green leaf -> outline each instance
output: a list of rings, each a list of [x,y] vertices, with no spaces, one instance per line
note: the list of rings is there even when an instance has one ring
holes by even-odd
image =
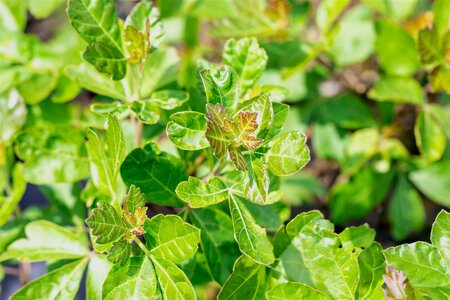
[[[401,240],[407,237],[411,232],[419,232],[423,229],[425,222],[425,210],[419,195],[404,175],[401,175],[398,180],[397,186],[393,195],[388,211],[388,217],[391,224],[391,233],[395,240]]]
[[[126,64],[121,43],[121,37],[117,14],[113,1],[105,0],[69,0],[67,12],[71,23],[74,28],[89,45],[83,56],[96,67],[98,71],[111,75],[114,80],[118,80],[124,77],[126,70]]]
[[[102,299],[108,300],[117,299],[133,299],[142,300],[156,297],[158,296],[156,274],[152,262],[148,257],[132,257],[126,264],[122,266],[118,264],[114,265],[108,274],[104,282],[102,292]]]
[[[125,198],[124,205],[124,210],[128,211],[129,213],[134,214],[138,208],[144,207],[145,203],[145,200],[143,194],[142,194],[140,189],[134,185],[131,185],[129,191],[126,196]]]
[[[72,80],[78,83],[82,87],[87,90],[91,91],[97,94],[107,96],[116,99],[124,101],[126,98],[125,93],[122,86],[120,82],[114,81],[103,74],[98,72],[95,68],[88,64],[83,63],[77,66],[73,65],[70,65],[65,68],[65,74]]]
[[[85,59],[93,65],[94,65],[99,72],[109,74],[113,80],[119,80],[125,77],[126,71],[126,61],[124,57],[122,52],[112,47],[111,48],[109,44],[105,44],[101,42],[94,42],[89,44],[83,54],[83,58]]]
[[[50,222],[48,221],[40,220],[29,223],[25,228],[25,233],[27,238],[20,239],[14,242],[9,246],[7,251],[10,256],[19,260],[32,262],[46,260],[69,259],[79,258],[85,256],[89,251],[86,242],[86,240],[83,235],[77,234],[73,231]]]
[[[313,222],[305,226],[297,237],[293,241],[294,246],[299,244],[304,263],[308,270],[316,288],[335,298],[344,299],[354,299],[354,295],[357,287],[357,279],[359,272],[357,258],[357,254],[352,247],[342,247],[338,235],[331,231],[330,225]]]
[[[269,197],[270,179],[269,175],[266,169],[261,160],[257,158],[252,160],[248,165],[248,176],[245,176],[244,181],[244,189],[247,196],[250,201],[261,205],[265,205],[273,203],[272,199]]]
[[[377,205],[383,200],[389,191],[394,176],[394,172],[380,173],[374,171],[368,167],[367,167],[362,169],[351,178],[349,182],[336,184],[331,190],[330,199],[331,219],[337,224],[341,225],[350,220],[365,217]],[[347,208],[351,206],[351,211]]]
[[[153,93],[148,101],[150,101],[154,104],[158,105],[161,108],[167,110],[171,110],[181,106],[189,100],[189,95],[187,92],[176,90],[160,90]]]
[[[350,1],[348,0],[323,0],[317,8],[316,17],[316,22],[323,35],[329,32],[334,22],[338,17]]]
[[[131,244],[124,240],[121,240],[115,243],[114,243],[107,256],[108,261],[113,262],[111,263],[123,265],[129,260],[131,253],[131,248],[132,248]]]
[[[239,79],[236,71],[231,68],[227,66],[224,66],[213,69],[205,69],[200,71],[200,75],[204,86],[208,103],[213,104],[219,104],[233,111],[234,111],[238,103],[239,99]]]
[[[160,151],[155,144],[149,143],[142,148],[138,148],[129,153],[125,159],[121,167],[121,174],[124,181],[127,185],[133,184],[140,188],[147,201],[163,205],[169,205],[178,207],[183,206],[183,202],[180,201],[175,193],[176,186],[181,182],[187,180],[186,168],[180,159],[168,153]]]
[[[0,28],[7,28],[12,32],[22,32],[25,28],[27,20],[27,3],[23,1],[7,0],[2,0],[0,3]]]
[[[21,129],[24,124],[26,120],[27,114],[27,109],[24,100],[16,90],[9,90],[11,91],[0,94],[0,133],[1,131],[0,140],[4,143],[9,143],[16,133]]]
[[[158,8],[148,1],[142,1],[135,5],[128,16],[125,21],[125,26],[132,26],[141,32],[148,34],[145,38],[149,41],[152,48],[158,48],[158,47],[164,38],[164,32],[162,27],[162,23],[160,19]]]
[[[37,19],[42,19],[47,17],[52,14],[55,10],[59,8],[64,1],[62,0],[47,0],[40,3],[33,1],[28,2],[28,8],[31,14]]]
[[[376,23],[377,39],[375,45],[378,56],[379,62],[381,66],[388,75],[407,76],[413,75],[420,67],[419,54],[416,43],[411,35],[397,24],[389,21],[379,21]]]
[[[80,131],[70,127],[62,126],[56,127],[29,127],[18,136],[17,135],[15,148],[17,156],[24,161],[24,171],[23,175],[28,182],[36,184],[50,184],[68,182],[74,182],[87,177],[89,174],[89,167],[83,136]]]
[[[261,264],[268,265],[274,261],[273,248],[266,234],[266,231],[255,223],[254,219],[238,197],[230,194],[229,204],[236,240],[242,253],[244,253],[256,262]]]
[[[410,103],[419,105],[424,103],[424,93],[419,83],[415,80],[411,78],[407,77],[388,76],[386,77],[381,77],[372,89],[369,90],[368,97],[375,100],[383,102],[387,101],[399,103]]]
[[[219,104],[207,104],[207,110],[206,121],[207,119],[205,136],[209,143],[212,149],[214,154],[217,158],[221,158],[226,154],[228,147],[230,143],[229,138],[230,133],[231,135],[231,125],[235,125],[231,120],[231,116],[228,110],[224,107]]]
[[[183,221],[180,217],[173,215],[163,215],[159,214],[150,219],[146,220],[144,224],[145,238],[147,246],[151,254],[157,259],[162,258],[177,263],[181,262],[191,257],[196,253],[200,239],[200,231],[193,226]]]
[[[447,32],[450,27],[450,4],[445,0],[437,0],[433,2],[434,27],[435,25],[436,29],[440,36],[442,36]]]
[[[150,125],[155,124],[159,121],[160,117],[160,110],[158,106],[154,103],[150,101],[134,101],[134,102],[130,104],[130,108],[134,113],[137,119],[146,124]]]
[[[442,47],[441,42],[439,35],[437,31],[432,29],[426,29],[420,31],[418,35],[418,46],[422,63],[432,65],[440,62],[440,60],[444,58],[445,54]]]
[[[359,273],[359,279],[358,288],[356,294],[356,299],[383,299],[383,276],[385,272],[386,265],[384,256],[382,252],[382,247],[377,243],[373,243],[371,246],[361,252],[358,257]]]
[[[114,198],[117,191],[117,182],[120,166],[124,158],[126,150],[125,139],[119,121],[116,116],[109,114],[106,129],[105,142],[103,142],[93,130],[90,130],[87,135],[88,139],[86,145],[90,162],[90,166],[93,182],[99,191]]]
[[[23,171],[23,168],[21,164],[17,164],[12,171],[12,181],[13,179],[12,189],[11,193],[4,197],[0,196],[0,226],[4,225],[9,219],[16,209],[18,204],[25,192],[26,188],[26,182],[22,175]]]
[[[442,161],[420,169],[412,172],[409,174],[409,178],[416,187],[427,197],[431,200],[448,208],[450,208],[450,200],[448,196],[450,192],[450,178],[448,175],[450,172],[450,161]]]
[[[289,112],[289,106],[285,104],[281,103],[273,102],[272,105],[274,117],[273,118],[273,122],[271,126],[269,131],[265,137],[266,141],[273,137],[277,135],[282,129],[285,122],[288,116]]]
[[[160,259],[155,259],[151,258],[153,263],[157,277],[158,283],[163,299],[172,299],[177,300],[192,299],[196,299],[196,295],[193,287],[191,283],[184,273],[175,264],[170,261],[159,258]]]
[[[384,252],[388,262],[396,269],[402,271],[408,279],[411,286],[420,291],[426,295],[431,290],[437,293],[437,292],[441,290],[445,292],[450,290],[450,275],[449,268],[443,262],[443,258],[437,248],[425,242],[418,242],[410,244],[406,244],[395,247],[388,248]]]
[[[340,66],[345,66],[363,62],[373,53],[376,36],[374,23],[372,18],[373,12],[365,6],[359,5],[350,9],[339,22],[338,31],[333,38],[333,44],[330,50],[335,62]]]
[[[268,57],[264,49],[260,47],[256,39],[257,38],[244,38],[239,40],[231,39],[225,43],[222,56],[223,63],[234,68],[240,80],[240,91],[241,95],[245,94],[247,90],[253,86],[261,76],[265,69]]]
[[[195,177],[190,176],[188,180],[180,183],[176,189],[177,196],[192,207],[197,208],[204,207],[219,203],[228,198],[228,189],[226,185],[217,177],[211,177],[206,183],[199,179]]]
[[[86,298],[90,300],[102,300],[102,287],[105,280],[112,266],[112,264],[102,256],[94,255],[90,260],[87,271],[86,286]]]
[[[29,283],[12,295],[10,299],[17,300],[34,298],[37,299],[72,299],[76,296],[88,259],[86,258],[67,264],[60,268],[52,271],[37,279]]]
[[[268,169],[276,176],[286,176],[294,174],[303,168],[310,160],[309,149],[306,145],[306,137],[304,134],[297,131],[290,131],[280,135],[271,140],[268,144],[269,149],[264,156],[264,161],[267,165]]]
[[[286,283],[282,283],[277,285],[269,291],[268,291],[266,295],[268,300],[280,300],[303,299],[308,299],[312,300],[314,299],[323,300],[330,299],[329,297],[317,290],[307,285],[301,283],[293,282],[288,282]]]
[[[197,112],[184,111],[170,115],[170,120],[167,125],[167,134],[170,140],[179,148],[185,150],[198,150],[203,149],[209,146],[208,141],[205,136],[206,126],[206,120],[204,114]]]
[[[356,129],[368,127],[372,127],[376,124],[373,114],[363,100],[350,94],[346,95],[338,96],[326,102],[325,106],[327,117],[331,121],[339,126],[339,127],[349,129]]]
[[[27,104],[35,105],[41,102],[47,98],[56,87],[58,82],[55,74],[48,72],[44,72],[40,73],[33,73],[30,77],[23,81],[19,83],[16,87],[18,91],[21,95]]]
[[[216,208],[209,207],[205,209],[200,209],[190,210],[189,215],[194,225],[201,230],[201,239],[200,244],[205,257],[208,269],[212,276],[218,283],[223,284],[231,273],[235,261],[240,254],[239,249],[235,241],[232,221],[229,215]]]
[[[249,297],[252,299],[265,299],[266,283],[267,282],[265,267],[262,265],[256,263],[247,257],[246,256],[242,256],[237,259],[233,268],[233,272],[223,286],[217,298],[220,300],[235,299],[241,299]]]
[[[152,93],[156,90],[176,80],[179,73],[177,66],[179,63],[180,59],[175,48],[166,48],[168,49],[155,51],[148,56],[143,69],[140,88],[140,99],[148,99]]]
[[[374,240],[375,236],[375,230],[372,229],[366,224],[355,227],[353,226],[345,228],[339,235],[343,247],[360,248],[362,249],[367,248],[371,245]]]
[[[417,145],[422,155],[427,161],[431,162],[436,161],[440,159],[444,153],[446,146],[446,142],[447,142],[445,134],[441,129],[438,123],[434,119],[428,109],[426,109],[421,111],[417,118],[415,125],[414,132],[416,140]]]
[[[115,241],[124,235],[128,228],[123,221],[119,213],[108,202],[102,201],[98,203],[98,208],[92,210],[91,214],[86,220],[87,225],[91,228],[92,234],[96,236],[96,243],[101,244],[106,244]]]
[[[432,87],[432,91],[435,92],[440,92],[444,91],[448,93],[450,92],[450,69],[449,67],[445,65],[441,65],[433,70],[429,75],[429,80],[431,81]]]
[[[431,240],[433,245],[438,248],[442,256],[446,260],[447,266],[450,266],[450,214],[442,209],[436,218],[436,219],[433,225],[431,233]]]

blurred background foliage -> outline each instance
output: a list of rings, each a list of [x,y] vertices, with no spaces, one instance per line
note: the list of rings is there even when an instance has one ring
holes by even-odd
[[[251,212],[271,232],[290,216],[306,210],[319,209],[337,225],[342,227],[366,222],[377,231],[377,240],[387,246],[406,240],[428,239],[431,224],[440,209],[450,207],[450,67],[450,1],[404,0],[310,0],[158,0],[165,40],[151,59],[154,72],[141,84],[149,94],[162,88],[182,90],[190,93],[190,99],[178,109],[163,111],[157,124],[144,126],[144,140],[156,139],[165,151],[178,153],[189,167],[195,166],[196,153],[177,150],[165,136],[165,126],[171,113],[183,110],[205,110],[205,96],[197,72],[207,61],[219,63],[223,45],[228,38],[256,37],[268,56],[268,65],[258,82],[277,100],[291,105],[286,129],[302,129],[307,135],[313,158],[301,174],[272,180],[273,189],[279,187],[284,194],[281,203]],[[89,173],[83,136],[87,127],[102,128],[106,118],[99,113],[120,96],[106,82],[92,87],[91,72],[80,56],[86,44],[69,25],[63,0],[0,0],[0,183],[3,193],[0,197],[0,253],[13,241],[23,235],[23,226],[31,220],[48,219],[60,224],[83,224],[85,217],[84,201],[91,202],[97,197],[89,182],[82,181]],[[28,181],[28,199],[36,198],[39,191],[48,200],[41,211],[21,201]],[[126,16],[137,1],[116,1],[119,16]],[[125,118],[122,123],[131,150],[134,143],[133,123]],[[174,208],[151,206],[152,213],[175,212]],[[57,172],[59,164],[67,164],[67,173],[61,174]],[[12,167],[17,160],[26,161],[22,167]],[[91,109],[93,102],[101,104]]]

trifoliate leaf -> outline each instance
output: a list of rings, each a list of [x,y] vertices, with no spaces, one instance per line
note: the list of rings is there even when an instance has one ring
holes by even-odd
[[[127,262],[130,257],[131,251],[131,244],[124,240],[121,240],[115,243],[114,243],[107,256],[107,259],[111,262],[115,264],[118,264],[123,265]]]
[[[99,244],[104,244],[115,241],[119,238],[124,235],[125,231],[128,230],[119,213],[108,203],[104,201],[100,201],[97,208],[92,210],[91,214],[86,220],[87,225],[92,229],[92,234],[97,237],[96,242]]]
[[[148,257],[131,257],[125,265],[122,266],[118,264],[114,265],[108,274],[104,282],[102,290],[102,299],[108,300],[123,299],[131,299],[142,300],[156,297],[158,295],[156,275],[152,263]]]
[[[271,140],[268,145],[269,149],[264,156],[264,161],[267,165],[268,169],[275,175],[282,176],[292,175],[300,170],[309,162],[310,158],[309,149],[306,145],[306,138],[304,134],[296,131],[291,131],[278,136]]]
[[[222,66],[214,69],[207,69],[200,71],[200,75],[202,79],[205,90],[208,103],[213,104],[219,104],[226,108],[228,108],[233,112],[239,101],[239,81],[238,76],[234,70],[230,67],[226,66]]]
[[[257,38],[244,38],[239,40],[231,39],[227,41],[224,47],[222,59],[223,63],[234,68],[240,79],[240,91],[241,95],[245,94],[247,90],[253,86],[265,70],[268,57],[264,49],[260,47],[256,39]]]
[[[193,226],[183,221],[180,217],[173,215],[162,215],[160,214],[150,219],[145,221],[144,227],[145,231],[145,238],[148,248],[153,256],[157,258],[161,258],[169,260],[173,262],[181,262],[194,255],[197,250],[200,239],[200,231]]]
[[[241,299],[249,297],[253,299],[264,299],[265,295],[267,280],[266,270],[264,266],[256,263],[246,256],[242,256],[234,263],[233,272],[223,286],[218,296],[218,300]]]
[[[170,120],[167,125],[167,133],[170,140],[179,148],[185,150],[199,150],[208,147],[209,145],[208,141],[205,136],[206,126],[206,119],[203,113],[186,111],[173,114],[170,116]]]
[[[144,207],[145,203],[145,201],[144,197],[139,188],[132,184],[125,198],[124,203],[124,209],[129,212],[129,213],[134,214],[138,208]]]
[[[176,190],[177,195],[185,202],[189,204],[191,207],[196,208],[204,207],[219,203],[228,198],[228,189],[226,185],[217,177],[211,177],[206,183],[199,179],[195,177],[189,177],[188,181],[181,182],[177,187]]]
[[[254,219],[248,210],[237,196],[230,194],[230,198],[229,205],[234,227],[235,237],[241,251],[256,262],[261,264],[268,265],[274,262],[273,247],[268,238],[265,230],[255,223]]]

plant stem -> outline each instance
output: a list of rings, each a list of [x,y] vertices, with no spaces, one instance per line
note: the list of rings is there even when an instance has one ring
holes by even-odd
[[[147,257],[148,256],[150,255],[150,251],[147,248],[137,236],[134,236],[134,239],[133,239],[139,247],[140,248],[143,250]]]
[[[131,115],[130,117],[133,124],[135,128],[135,141],[136,147],[141,147],[142,141],[143,129],[143,125],[140,121],[136,119],[134,115]]]

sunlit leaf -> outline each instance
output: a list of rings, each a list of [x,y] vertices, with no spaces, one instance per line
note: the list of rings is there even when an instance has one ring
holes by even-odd
[[[228,198],[228,189],[226,185],[217,177],[211,177],[206,183],[199,179],[195,177],[189,177],[188,181],[181,182],[177,187],[176,190],[177,195],[184,201],[194,208],[204,207],[219,203]]]

